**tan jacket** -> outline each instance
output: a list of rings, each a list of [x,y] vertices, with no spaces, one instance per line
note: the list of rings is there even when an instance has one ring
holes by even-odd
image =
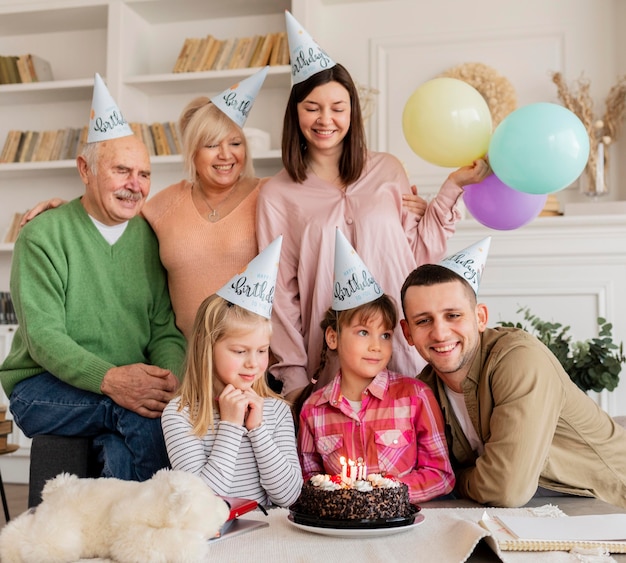
[[[538,485],[552,490],[584,496],[594,496],[613,504],[626,507],[626,431],[573,383],[556,358],[540,341],[520,329],[496,328],[483,332],[481,347],[463,384],[465,402],[474,427],[485,446],[483,455],[476,457],[464,435],[446,396],[443,384],[428,365],[420,376],[433,390],[443,410],[451,459],[456,471],[458,493],[481,503],[499,506],[522,506],[533,496]]]

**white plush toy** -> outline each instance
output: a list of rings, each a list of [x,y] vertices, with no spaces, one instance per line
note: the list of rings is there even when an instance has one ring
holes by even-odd
[[[83,479],[64,473],[47,482],[43,490],[41,504],[10,521],[0,534],[0,560],[4,563],[59,563],[72,562],[85,558],[109,558],[114,561],[145,563],[196,562],[206,560],[208,552],[208,540],[216,535],[229,516],[228,505],[214,494],[200,478],[189,473],[164,469],[156,473],[153,478],[142,483],[111,478]]]

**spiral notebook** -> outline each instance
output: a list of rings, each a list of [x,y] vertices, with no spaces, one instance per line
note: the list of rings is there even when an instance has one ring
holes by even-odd
[[[601,548],[612,553],[626,553],[626,514],[613,514],[552,517],[490,516],[486,511],[479,523],[492,534],[484,539],[489,543],[496,544],[501,551],[568,551],[575,548]],[[495,545],[490,546],[497,552]]]

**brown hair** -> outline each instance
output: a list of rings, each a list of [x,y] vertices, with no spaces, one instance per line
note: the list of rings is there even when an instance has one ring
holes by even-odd
[[[302,82],[292,86],[284,117],[282,137],[282,158],[284,167],[294,182],[301,183],[306,179],[308,161],[306,140],[300,128],[297,109],[297,105],[305,99],[315,87],[332,82],[336,82],[343,86],[349,93],[351,110],[350,127],[343,141],[343,149],[339,164],[340,178],[345,185],[349,185],[358,179],[362,173],[366,157],[366,142],[361,107],[357,89],[348,71],[340,63],[330,68],[320,71]]]
[[[243,176],[253,178],[255,173],[252,159],[249,152],[247,140],[243,130],[205,96],[192,99],[183,110],[179,119],[179,123],[182,139],[184,166],[190,181],[195,181],[197,174],[195,163],[195,157],[198,150],[204,146],[218,144],[235,128],[241,136],[245,151],[246,159],[244,167]]]
[[[445,283],[456,282],[461,282],[466,290],[466,292],[471,303],[476,304],[476,295],[470,284],[460,276],[448,268],[438,264],[423,264],[411,272],[405,280],[401,289],[401,295],[402,313],[406,319],[406,313],[404,305],[405,297],[408,288],[414,286],[431,286]]]
[[[215,344],[222,339],[238,332],[248,330],[260,325],[267,325],[268,337],[271,333],[271,324],[270,320],[231,303],[219,296],[214,294],[205,299],[199,307],[195,319],[191,338],[188,344],[183,381],[179,390],[180,402],[178,410],[182,411],[185,407],[189,407],[189,415],[193,434],[202,437],[214,424],[214,376],[213,357]],[[253,382],[252,388],[260,397],[281,398],[269,388],[265,376]]]
[[[382,314],[382,322],[386,329],[392,330],[396,327],[398,320],[398,314],[396,304],[390,296],[383,294],[375,300],[347,310],[339,311],[329,308],[326,312],[320,324],[324,335],[319,366],[313,375],[309,384],[303,390],[294,402],[293,408],[296,421],[298,421],[300,412],[305,401],[312,393],[320,374],[326,365],[330,351],[325,337],[327,328],[333,329],[339,336],[342,328],[351,324],[354,318],[358,318],[361,323],[366,324],[374,315]]]

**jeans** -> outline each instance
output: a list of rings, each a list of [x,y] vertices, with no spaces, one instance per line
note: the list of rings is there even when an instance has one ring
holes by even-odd
[[[31,437],[40,434],[87,437],[92,439],[93,446],[100,448],[100,460],[103,464],[102,476],[127,480],[143,481],[151,478],[156,471],[169,465],[162,431],[160,418],[153,419],[144,417],[118,405],[108,397],[80,389],[67,384],[49,373],[45,372],[19,382],[10,395],[10,409],[16,423],[26,436]]]

